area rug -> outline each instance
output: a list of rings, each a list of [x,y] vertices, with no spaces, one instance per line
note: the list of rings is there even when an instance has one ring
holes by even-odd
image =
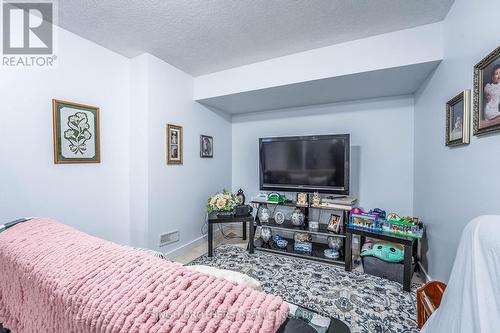
[[[292,257],[271,254],[259,251],[252,255],[240,247],[229,245],[223,245],[214,250],[214,257],[208,258],[205,254],[187,265],[207,265],[223,269],[227,269],[244,273],[260,281],[265,291],[280,296],[287,301],[313,310],[323,315],[339,319],[345,322],[350,328],[352,333],[390,333],[394,332],[401,333],[418,332],[416,321],[415,294],[419,285],[413,284],[411,293],[403,291],[401,284],[359,272],[346,272],[340,267]]]

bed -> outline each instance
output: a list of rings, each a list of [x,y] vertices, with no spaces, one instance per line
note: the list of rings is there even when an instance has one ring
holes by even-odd
[[[49,219],[22,219],[0,226],[0,265],[5,268],[0,271],[0,322],[14,333],[26,331],[47,332],[239,332],[336,332],[341,333],[350,332],[342,322],[319,316],[312,322],[310,315],[289,316],[289,311],[294,308],[279,297],[255,290],[224,279],[187,269],[180,265],[139,251],[90,236]],[[328,326],[314,325],[324,319],[328,319]],[[294,313],[306,314],[305,308],[298,311],[296,306]],[[0,333],[6,329],[0,325]]]

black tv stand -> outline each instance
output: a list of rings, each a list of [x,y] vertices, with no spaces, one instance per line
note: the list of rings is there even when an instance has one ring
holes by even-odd
[[[337,259],[328,258],[324,256],[324,250],[328,248],[328,245],[322,242],[317,242],[313,240],[313,247],[311,255],[296,253],[294,250],[294,238],[284,237],[288,242],[288,246],[284,249],[277,247],[271,239],[265,244],[261,238],[249,239],[254,242],[254,246],[255,250],[290,256],[302,258],[331,264],[340,265],[345,267],[346,241],[346,236],[345,231],[349,221],[350,211],[351,207],[339,204],[336,208],[319,206],[313,206],[310,202],[305,206],[301,206],[292,201],[287,201],[280,203],[276,203],[256,200],[251,202],[257,212],[255,217],[254,228],[265,227],[269,227],[272,231],[273,235],[276,234],[299,232],[307,233],[318,236],[325,239],[329,236],[338,237],[342,239],[342,244],[339,250],[341,256]],[[303,226],[295,226],[288,220],[281,224],[276,223],[272,216],[267,223],[261,222],[258,215],[259,207],[264,204],[271,206],[286,206],[301,209],[305,217],[305,221]],[[309,218],[312,211],[317,209],[341,212],[342,218],[342,225],[340,233],[335,233],[327,229],[327,225],[321,223],[318,229],[309,229]]]

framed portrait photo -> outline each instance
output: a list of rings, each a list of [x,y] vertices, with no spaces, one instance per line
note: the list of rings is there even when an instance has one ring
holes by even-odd
[[[54,149],[54,163],[58,164],[71,163],[100,163],[100,141],[99,118],[99,108],[91,106],[53,99],[52,103],[53,107],[53,127]]]
[[[175,165],[176,164],[181,165],[183,162],[183,130],[181,126],[171,125],[173,124],[167,124],[167,164]]]
[[[470,90],[465,90],[450,100],[446,104],[446,146],[454,146],[468,144],[470,139]]]
[[[474,68],[474,135],[480,135],[500,131],[500,46],[492,52],[478,63]]]
[[[200,157],[203,158],[213,158],[213,137],[211,136],[204,135],[200,135]]]

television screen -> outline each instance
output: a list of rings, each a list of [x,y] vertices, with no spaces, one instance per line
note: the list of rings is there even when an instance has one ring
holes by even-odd
[[[348,195],[349,187],[349,155],[350,147],[348,134],[341,135],[331,135],[298,137],[264,138],[260,139],[260,190],[304,191],[309,193],[315,191]]]

